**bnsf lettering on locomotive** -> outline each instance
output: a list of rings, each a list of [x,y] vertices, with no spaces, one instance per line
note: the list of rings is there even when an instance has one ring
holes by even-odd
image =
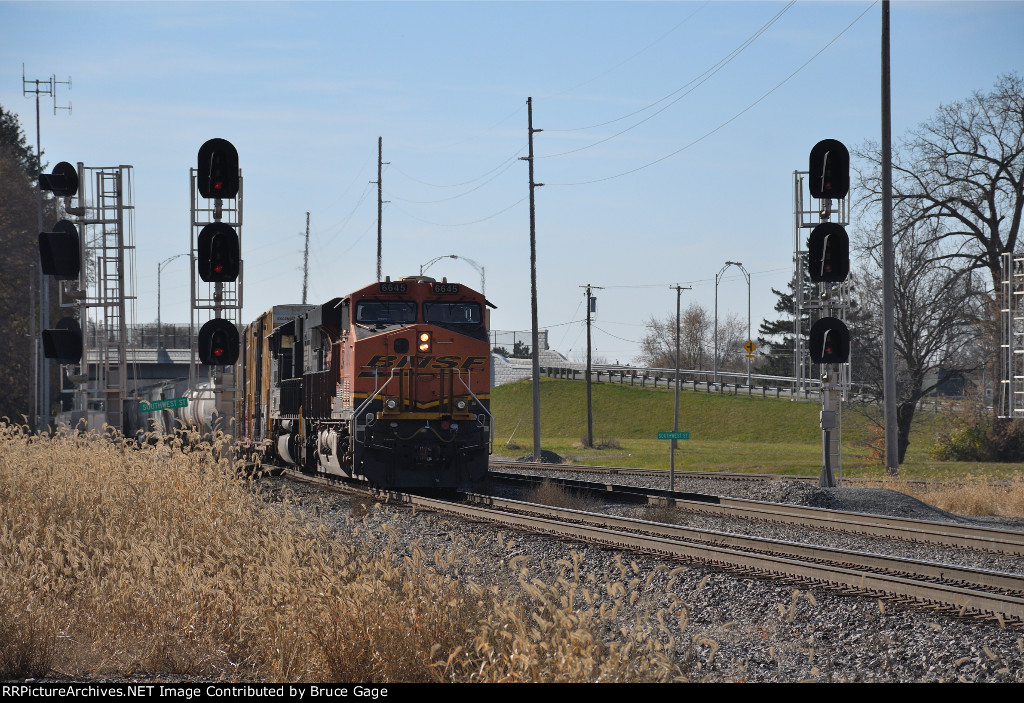
[[[392,366],[397,358],[395,355],[374,355],[367,364],[368,367],[375,368],[388,368]]]
[[[462,366],[463,369],[470,369],[476,366],[486,366],[487,357],[468,357],[465,362]]]
[[[473,356],[465,358],[455,355],[413,357],[408,355],[400,357],[393,355],[378,354],[371,357],[364,368],[369,369],[361,372],[359,377],[373,377],[374,369],[378,370],[411,368],[422,369],[450,369],[459,368],[466,370],[486,366],[487,356]]]
[[[447,355],[443,356],[438,356],[432,367],[440,369],[450,368],[454,368],[458,367],[459,363],[462,359],[460,357],[452,355]]]

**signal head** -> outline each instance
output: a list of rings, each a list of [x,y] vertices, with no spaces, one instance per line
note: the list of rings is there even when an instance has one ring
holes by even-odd
[[[81,361],[83,354],[83,335],[79,323],[74,318],[66,317],[57,322],[56,329],[42,331],[44,358],[55,359],[64,364],[74,364]]]
[[[848,277],[850,269],[849,248],[849,238],[845,229],[840,224],[826,222],[820,224],[813,229],[807,241],[809,274],[812,282],[842,282]]]
[[[843,143],[833,139],[827,139],[819,142],[811,149],[809,161],[809,187],[811,196],[820,199],[840,199],[845,198],[849,190],[850,181],[849,172],[850,159],[848,150]]]
[[[217,138],[206,141],[200,148],[198,154],[197,185],[200,195],[205,198],[231,199],[236,197],[239,189],[238,154],[236,148],[227,140]]]
[[[78,229],[74,224],[66,220],[60,220],[55,224],[52,232],[40,232],[38,240],[39,244],[41,267],[44,274],[54,276],[59,280],[70,280],[77,279],[81,270],[80,241]]]
[[[198,271],[204,282],[231,282],[237,280],[240,270],[240,244],[238,235],[232,227],[222,222],[215,222],[204,226],[197,239]]]
[[[824,364],[832,364],[845,363],[849,360],[850,348],[850,335],[847,327],[841,320],[831,317],[823,317],[812,326],[809,335],[809,354],[813,363]]]
[[[203,325],[198,335],[198,346],[200,362],[205,365],[230,365],[236,363],[239,355],[239,337],[237,328],[230,321],[219,318],[214,318]]]
[[[39,181],[41,190],[49,190],[57,197],[70,197],[77,194],[79,187],[79,180],[77,172],[69,162],[60,162],[54,168],[51,174],[40,174]]]

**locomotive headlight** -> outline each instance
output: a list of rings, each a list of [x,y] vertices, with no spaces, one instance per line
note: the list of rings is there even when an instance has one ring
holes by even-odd
[[[456,408],[460,411],[465,411],[468,406],[467,401],[463,399],[458,399],[455,404]]]
[[[398,403],[397,399],[393,398],[387,398],[384,402],[385,408],[390,411],[394,411],[398,408]]]
[[[431,332],[420,332],[417,339],[418,341],[418,351],[422,353],[428,353],[431,349]]]

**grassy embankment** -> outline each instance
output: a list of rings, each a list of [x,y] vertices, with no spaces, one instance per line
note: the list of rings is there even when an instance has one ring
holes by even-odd
[[[684,391],[680,393],[679,429],[690,433],[690,440],[679,440],[675,456],[676,470],[716,470],[787,475],[818,475],[821,467],[820,406],[815,402]],[[656,439],[656,431],[673,429],[674,391],[600,382],[592,385],[595,447],[583,448],[582,440],[586,433],[586,391],[584,382],[550,379],[541,379],[541,421],[542,449],[554,451],[568,460],[584,464],[669,468],[669,441]],[[905,463],[901,466],[899,482],[886,481],[884,485],[907,492],[953,512],[1024,516],[1024,477],[1018,464],[937,461],[929,456],[938,430],[948,423],[950,411],[918,410]],[[494,456],[515,458],[532,453],[532,390],[528,380],[492,389],[492,411],[495,417]],[[845,403],[843,410],[843,477],[883,480],[885,464],[873,456],[872,440],[877,436],[866,416],[866,409]],[[1009,481],[1009,485],[993,486],[992,481]],[[902,481],[930,481],[924,485]]]

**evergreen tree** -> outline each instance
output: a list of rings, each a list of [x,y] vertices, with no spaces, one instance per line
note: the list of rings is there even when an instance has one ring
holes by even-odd
[[[793,377],[794,372],[794,292],[796,285],[795,274],[788,284],[789,293],[772,288],[772,292],[779,298],[773,309],[783,316],[774,320],[763,319],[758,330],[757,368],[759,373],[770,375]],[[806,344],[811,323],[809,313],[803,312],[801,324],[801,336]],[[815,296],[815,285],[805,279],[805,299]]]
[[[35,340],[31,336],[31,316],[38,310],[38,298],[31,296],[34,281],[38,281],[39,252],[38,247],[38,198],[37,183],[39,168],[34,149],[28,146],[17,116],[0,106],[0,252],[0,317],[4,322],[4,334],[0,335],[0,415],[18,423],[32,411],[33,351],[40,334],[37,327]],[[51,197],[44,202],[48,211],[44,216],[44,221],[55,219],[54,201]],[[59,388],[56,375],[57,365],[51,365],[53,373],[51,385],[55,398]],[[50,293],[54,306],[51,314],[58,312],[54,288]]]
[[[6,156],[12,159],[19,170],[31,178],[35,178],[40,172],[39,162],[33,148],[27,144],[25,136],[17,116],[0,106],[0,155]]]

